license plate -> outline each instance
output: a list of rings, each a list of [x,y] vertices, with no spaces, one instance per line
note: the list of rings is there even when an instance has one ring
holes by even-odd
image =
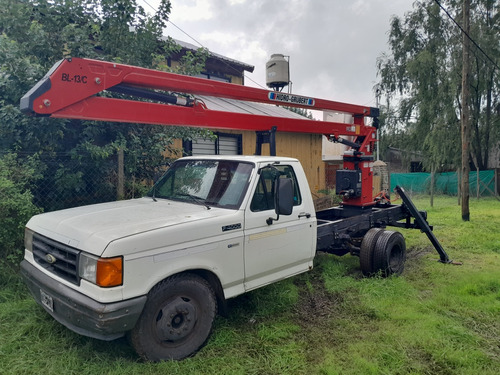
[[[41,301],[42,305],[52,312],[53,312],[53,298],[46,293],[45,291],[41,290],[40,291]]]

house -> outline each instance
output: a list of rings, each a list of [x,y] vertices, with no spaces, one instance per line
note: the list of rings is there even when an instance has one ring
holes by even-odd
[[[385,160],[390,166],[391,173],[407,173],[422,172],[423,170],[422,164],[423,156],[421,152],[417,152],[405,150],[393,147],[388,147],[385,154]]]
[[[343,155],[348,147],[342,144],[329,141],[326,137],[322,137],[322,159],[325,164],[325,190],[331,190],[335,189],[336,179],[336,171],[343,168]],[[351,115],[340,113],[336,113],[325,111],[323,114],[323,121],[346,123],[353,123],[353,119]],[[343,137],[351,141],[353,137]]]
[[[229,58],[213,52],[211,52],[205,63],[205,70],[197,77],[242,85],[244,85],[244,72],[247,71],[251,73],[254,71],[254,66]],[[167,62],[169,66],[174,66],[178,65],[178,62],[188,51],[195,52],[200,48],[192,44],[180,40],[174,39],[175,43],[181,47],[180,51],[169,58]]]
[[[322,135],[316,134],[309,134],[276,132],[276,155],[294,157],[300,160],[303,166],[309,182],[311,192],[318,197],[323,194],[317,192],[326,189],[325,164],[322,160]],[[203,139],[183,142],[179,140],[174,146],[182,148],[185,155],[230,154],[244,154],[251,155],[255,154],[258,135],[253,131],[223,130],[214,130],[217,140]],[[206,64],[206,68],[199,77],[244,85],[244,72],[253,72],[253,66],[211,52]],[[219,110],[293,118],[305,118],[300,115],[284,108],[260,103],[239,102],[231,99],[208,97],[199,97],[210,110]],[[176,40],[181,46],[181,51],[168,62],[174,66],[179,58],[188,51],[197,51],[197,47],[191,44]],[[270,155],[269,144],[264,142],[261,149],[261,155]]]

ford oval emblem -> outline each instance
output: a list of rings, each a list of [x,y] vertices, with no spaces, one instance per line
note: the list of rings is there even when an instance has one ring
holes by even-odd
[[[47,254],[45,257],[45,260],[50,264],[51,264],[55,263],[57,259],[51,254]]]

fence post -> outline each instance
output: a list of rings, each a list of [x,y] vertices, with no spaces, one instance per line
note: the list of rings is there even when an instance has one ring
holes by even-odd
[[[476,192],[477,196],[477,200],[479,200],[480,196],[480,182],[479,171],[479,167],[476,167],[477,179],[476,178],[477,182],[477,187]]]
[[[495,196],[498,196],[499,194],[498,186],[498,182],[500,175],[499,173],[500,169],[498,168],[497,167],[494,171],[494,186]]]
[[[124,150],[120,147],[117,151],[117,157],[118,161],[117,170],[118,179],[117,186],[117,200],[120,200],[124,198]]]
[[[431,197],[430,198],[430,206],[433,207],[434,199],[434,195],[435,177],[435,168],[433,165],[431,172],[431,178],[430,193]]]

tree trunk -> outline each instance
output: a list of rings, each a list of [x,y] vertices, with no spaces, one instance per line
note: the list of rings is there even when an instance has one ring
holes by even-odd
[[[469,176],[470,168],[469,159],[470,137],[470,109],[469,76],[470,72],[469,51],[470,42],[468,36],[470,32],[470,26],[469,22],[470,14],[470,0],[463,0],[463,26],[464,32],[462,36],[463,41],[462,68],[462,102],[461,125],[462,147],[462,182],[461,186],[462,200],[462,221],[470,221],[469,198]]]
[[[489,80],[487,84],[486,105],[485,133],[485,134],[489,135],[492,127],[492,94],[494,82],[494,69],[490,74]],[[484,162],[485,168],[488,168],[489,160],[490,141],[488,136],[487,145],[487,149],[484,155]]]

